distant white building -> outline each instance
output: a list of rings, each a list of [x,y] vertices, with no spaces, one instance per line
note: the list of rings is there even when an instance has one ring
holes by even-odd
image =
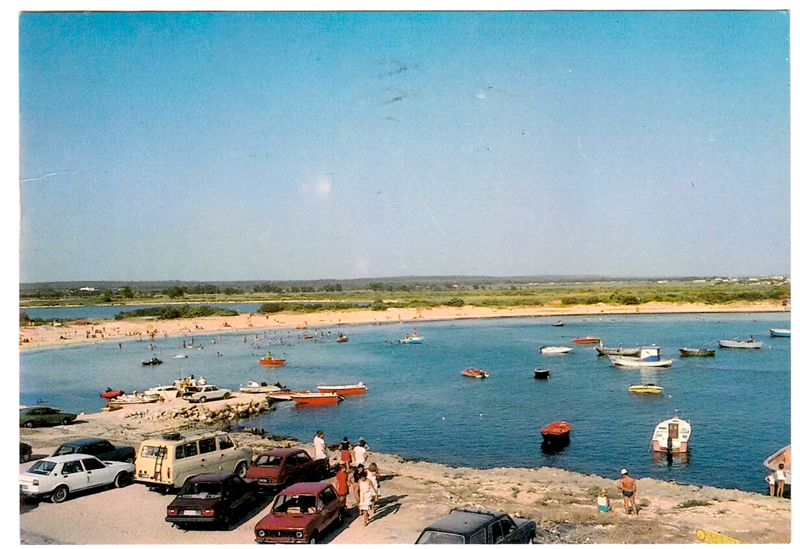
[[[79,288],[79,291],[88,292],[92,292],[96,291],[96,288],[92,287],[83,287]]]

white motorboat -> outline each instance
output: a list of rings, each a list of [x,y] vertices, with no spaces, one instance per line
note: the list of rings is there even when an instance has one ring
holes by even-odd
[[[787,338],[791,337],[791,329],[775,329],[771,328],[769,329],[771,337],[785,337]]]
[[[645,347],[640,350],[638,357],[617,356],[615,355],[608,356],[613,366],[642,368],[645,367],[670,367],[673,361],[672,359],[662,359],[660,353],[660,347]]]
[[[688,421],[687,421],[676,416],[668,420],[660,422],[656,427],[653,435],[651,445],[654,452],[661,452],[673,454],[684,453],[688,453],[688,444],[691,433],[691,427]]]
[[[261,393],[273,393],[279,391],[284,391],[287,389],[278,383],[274,384],[270,384],[266,382],[261,382],[261,383],[251,380],[249,380],[246,384],[239,387],[239,392],[252,394]]]
[[[167,386],[159,386],[148,389],[144,392],[144,397],[155,397],[164,400],[173,400],[179,398],[183,391],[178,387],[174,385],[169,385]]]
[[[539,350],[541,354],[546,355],[553,355],[564,354],[568,353],[572,351],[572,347],[560,346],[542,346]]]
[[[761,349],[764,343],[760,341],[756,341],[751,337],[744,341],[739,339],[727,340],[722,339],[718,340],[719,346],[722,348],[729,348],[752,349]]]

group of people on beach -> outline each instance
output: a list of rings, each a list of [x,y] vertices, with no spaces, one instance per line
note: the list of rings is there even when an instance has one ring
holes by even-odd
[[[359,515],[364,517],[364,525],[366,526],[374,515],[376,503],[380,497],[379,470],[376,462],[367,463],[370,449],[364,438],[360,438],[356,444],[352,444],[347,437],[343,437],[340,447],[340,456],[338,464],[333,458],[333,467],[336,471],[336,488],[338,493],[346,499],[351,490],[355,500],[355,507],[359,510]],[[329,460],[328,448],[322,431],[317,431],[313,443],[315,451],[315,459],[324,459]]]
[[[638,510],[636,502],[636,497],[637,485],[636,481],[624,467],[621,471],[621,478],[617,481],[616,486],[622,493],[624,509],[626,514],[633,514],[638,516]],[[602,489],[597,499],[598,510],[602,512],[612,512],[612,507],[606,489]]]

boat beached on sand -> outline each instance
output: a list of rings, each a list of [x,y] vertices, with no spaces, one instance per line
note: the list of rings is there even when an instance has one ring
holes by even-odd
[[[541,354],[546,355],[553,355],[564,354],[568,353],[572,351],[572,347],[560,346],[542,346],[539,350]]]
[[[676,416],[670,419],[660,422],[656,427],[652,438],[651,445],[653,451],[659,453],[675,454],[688,452],[688,444],[691,433],[691,427],[688,421],[687,421]]]
[[[688,348],[684,347],[679,349],[681,357],[714,357],[716,354],[716,350],[712,349]]]
[[[481,369],[477,368],[470,367],[462,370],[461,374],[467,377],[470,377],[478,379],[489,378],[489,373]]]
[[[612,356],[608,356],[613,366],[626,367],[670,367],[673,361],[672,359],[661,359],[660,347],[646,347],[641,349],[638,357]]]
[[[747,340],[743,341],[739,339],[727,340],[722,339],[718,340],[719,346],[722,348],[729,348],[752,349],[762,349],[763,342],[759,341],[755,341],[751,335]]]

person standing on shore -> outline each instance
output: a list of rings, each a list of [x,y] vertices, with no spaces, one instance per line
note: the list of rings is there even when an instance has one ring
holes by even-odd
[[[765,481],[768,483],[769,489],[769,495],[774,497],[775,493],[775,474],[776,473],[772,472],[765,477]]]
[[[784,493],[785,479],[786,481],[785,465],[782,463],[780,463],[774,475],[776,484],[775,489],[775,495],[780,498],[782,498]]]
[[[348,438],[344,436],[340,447],[341,449],[341,461],[346,471],[349,472],[352,461],[351,451],[351,447]]]
[[[622,490],[624,507],[627,514],[631,514],[631,510],[634,515],[638,516],[638,510],[636,505],[635,496],[637,488],[635,479],[629,475],[627,469],[622,468],[621,473],[622,477],[618,481],[616,485],[618,489]]]
[[[354,459],[354,463],[356,466],[361,465],[366,467],[367,455],[368,457],[366,441],[362,438],[360,438],[357,446],[353,449]]]
[[[328,450],[324,440],[324,433],[320,430],[318,430],[314,439],[313,443],[315,450],[315,460],[326,460],[326,464],[327,466],[328,454]]]
[[[353,492],[355,500],[355,507],[358,508],[359,503],[360,499],[359,484],[360,477],[362,472],[364,472],[364,465],[356,465],[352,470],[352,478]]]

